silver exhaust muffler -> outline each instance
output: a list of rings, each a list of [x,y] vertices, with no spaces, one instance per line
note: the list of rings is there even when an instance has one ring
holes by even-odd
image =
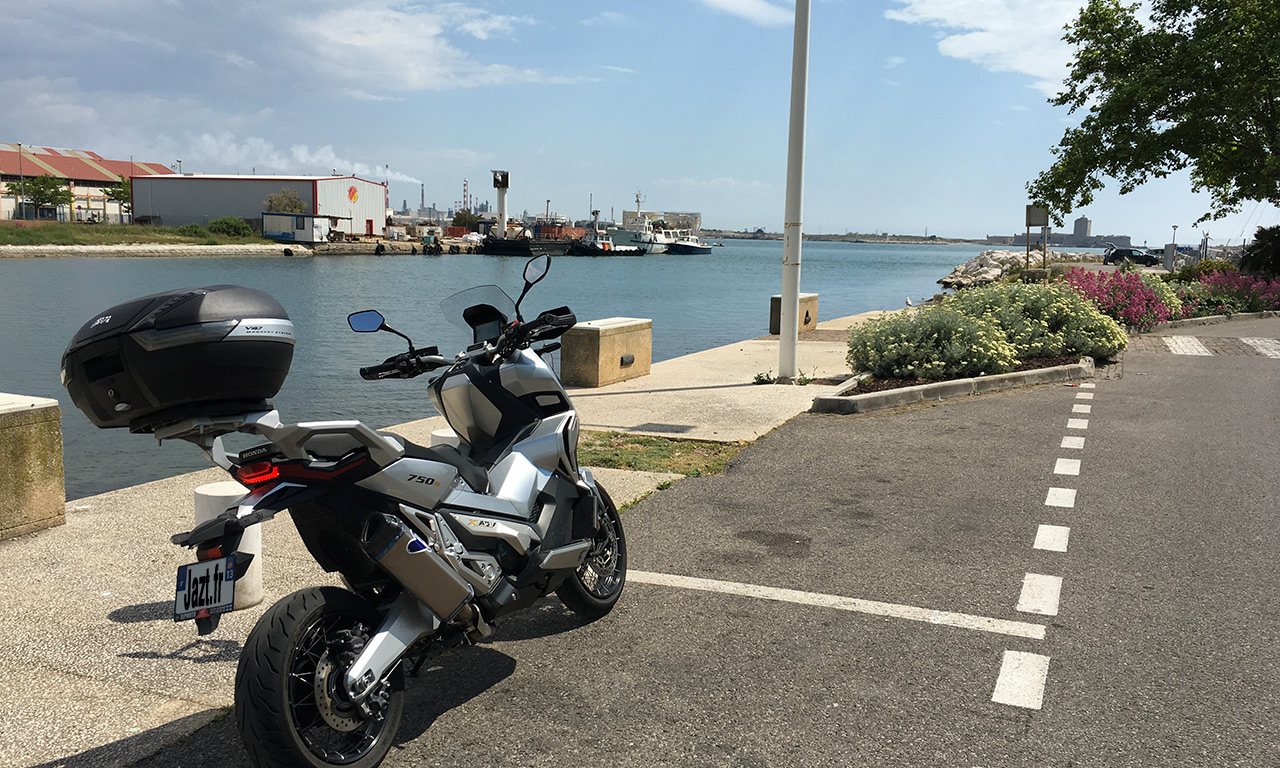
[[[410,592],[445,622],[452,621],[473,598],[473,587],[424,541],[395,516],[382,513],[370,515],[362,531],[361,542],[367,554],[386,570]]]

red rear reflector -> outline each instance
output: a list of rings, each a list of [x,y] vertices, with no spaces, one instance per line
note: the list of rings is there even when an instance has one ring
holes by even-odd
[[[202,562],[223,557],[222,548],[219,546],[208,549],[200,550],[197,551],[197,559]]]
[[[239,468],[236,472],[237,479],[247,485],[261,484],[275,479],[280,476],[279,468],[270,462],[259,462]]]

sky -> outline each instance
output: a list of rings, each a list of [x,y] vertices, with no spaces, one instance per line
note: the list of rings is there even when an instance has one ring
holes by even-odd
[[[461,199],[464,178],[478,200],[495,201],[489,170],[511,171],[509,206],[514,213],[550,211],[586,219],[592,206],[619,219],[641,191],[645,210],[700,211],[707,228],[781,230],[784,205],[795,4],[786,0],[733,0],[380,2],[315,0],[191,2],[184,0],[43,1],[7,4],[0,55],[0,141],[95,151],[106,158],[156,162],[202,173],[353,174],[389,183],[392,206],[421,201],[447,209]],[[1024,231],[1025,184],[1052,161],[1051,148],[1079,118],[1047,103],[1064,79],[1072,50],[1059,38],[1084,0],[813,0],[811,18],[803,227],[809,233],[878,232],[976,238]],[[1082,213],[1093,221],[1093,234],[1130,234],[1136,244],[1163,245],[1174,236],[1185,245],[1207,231],[1215,244],[1251,236],[1257,226],[1280,224],[1280,209],[1248,203],[1239,215],[1196,226],[1209,204],[1182,173],[1120,196],[1112,183]]]

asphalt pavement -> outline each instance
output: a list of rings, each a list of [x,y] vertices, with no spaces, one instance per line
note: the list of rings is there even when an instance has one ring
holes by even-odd
[[[625,512],[632,573],[625,595],[610,616],[584,627],[551,598],[503,623],[493,640],[445,658],[409,683],[406,716],[387,766],[1244,766],[1274,765],[1280,752],[1280,668],[1274,650],[1280,637],[1280,544],[1275,446],[1280,439],[1280,360],[1266,343],[1215,346],[1214,338],[1280,339],[1280,319],[1172,329],[1167,336],[1198,339],[1209,354],[1179,353],[1195,345],[1148,336],[1086,386],[1055,384],[854,416],[802,415],[757,440],[717,476],[685,479]],[[139,764],[153,766],[248,766],[228,718]]]

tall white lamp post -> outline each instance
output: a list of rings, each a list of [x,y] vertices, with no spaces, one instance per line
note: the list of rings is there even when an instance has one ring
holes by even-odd
[[[796,7],[793,49],[793,64],[783,245],[783,267],[779,322],[780,344],[779,381],[793,382],[797,375],[797,345],[799,325],[799,287],[801,267],[803,178],[810,10],[810,0],[797,0]]]

